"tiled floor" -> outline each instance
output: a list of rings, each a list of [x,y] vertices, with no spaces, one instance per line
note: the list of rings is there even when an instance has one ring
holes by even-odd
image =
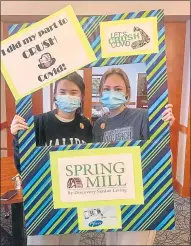
[[[176,230],[172,231],[158,231],[155,240],[155,245],[191,245],[190,240],[190,200],[186,198],[182,198],[175,194],[175,201],[176,223]],[[5,215],[2,209],[1,216],[1,246],[12,246],[11,243],[11,218],[5,219]],[[104,234],[100,233],[99,234],[95,233],[84,234],[81,238],[81,245],[105,245],[105,241]]]
[[[182,198],[175,194],[175,203],[176,223],[176,230],[172,231],[158,231],[155,240],[155,245],[191,245],[190,242],[190,200],[186,198]]]

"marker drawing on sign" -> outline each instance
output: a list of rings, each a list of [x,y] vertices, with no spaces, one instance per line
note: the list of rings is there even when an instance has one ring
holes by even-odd
[[[34,41],[36,38],[36,34],[34,34],[26,38],[22,41],[24,45]]]
[[[113,49],[114,48],[126,46],[130,46],[134,49],[140,48],[150,42],[150,39],[148,35],[142,29],[138,27],[134,27],[132,33],[126,32],[117,32],[111,33],[111,37],[109,39],[109,43]]]
[[[132,48],[135,49],[139,48],[145,45],[150,42],[150,38],[149,37],[143,30],[138,27],[134,27],[134,31],[139,31],[141,35],[142,39],[140,40],[134,41],[131,45]]]
[[[57,40],[55,36],[52,38],[48,38],[50,39],[45,40],[39,44],[36,45],[30,48],[22,53],[23,58],[27,59],[35,55],[36,54],[37,54],[45,49],[46,49],[56,44],[57,42]]]
[[[53,65],[55,63],[56,59],[51,57],[51,54],[50,53],[46,53],[44,54],[43,54],[39,60],[38,68],[39,67],[41,69],[46,69]]]

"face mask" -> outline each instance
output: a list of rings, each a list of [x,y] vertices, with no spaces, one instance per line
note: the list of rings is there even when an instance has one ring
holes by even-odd
[[[125,93],[118,91],[104,91],[103,90],[102,95],[100,98],[100,102],[103,103],[104,106],[110,109],[115,109],[123,105],[129,101],[127,99]]]
[[[61,111],[68,113],[74,112],[74,111],[80,107],[81,102],[81,98],[77,96],[65,95],[59,95],[57,96],[56,97],[56,101],[55,103]]]

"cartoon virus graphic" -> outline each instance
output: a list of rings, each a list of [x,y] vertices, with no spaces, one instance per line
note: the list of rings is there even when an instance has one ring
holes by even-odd
[[[134,27],[134,30],[132,31],[137,32],[135,31],[140,32],[142,39],[140,40],[134,41],[131,45],[132,48],[135,49],[142,47],[148,43],[150,42],[150,38],[149,37],[143,30],[138,27]]]

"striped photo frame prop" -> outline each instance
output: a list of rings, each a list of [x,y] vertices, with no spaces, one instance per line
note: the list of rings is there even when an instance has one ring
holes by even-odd
[[[168,102],[167,77],[166,63],[165,44],[164,15],[163,10],[153,10],[151,11],[143,11],[136,13],[128,13],[112,15],[82,17],[78,17],[81,25],[96,55],[97,61],[86,67],[98,67],[124,64],[145,63],[147,68],[148,111],[149,117],[149,123],[150,139],[146,141],[141,140],[137,141],[121,141],[115,144],[103,143],[97,143],[67,146],[36,146],[34,124],[34,118],[32,112],[32,100],[30,95],[17,102],[16,109],[17,114],[25,118],[30,128],[25,132],[19,132],[20,157],[23,186],[24,207],[27,235],[33,235],[66,234],[85,232],[79,230],[77,212],[77,208],[54,209],[52,187],[49,151],[55,151],[74,150],[100,148],[132,146],[140,146],[141,152],[143,180],[144,196],[145,201],[144,205],[121,205],[122,229],[106,230],[98,230],[101,231],[130,231],[153,230],[172,230],[175,226],[175,221],[172,178],[171,155],[169,144],[170,139],[169,130],[169,124],[165,122],[160,118],[165,106]],[[148,17],[157,17],[158,39],[158,53],[106,58],[102,58],[100,32],[100,23],[107,21],[128,20]],[[24,24],[22,25],[13,25],[9,27],[10,35],[31,24]]]

